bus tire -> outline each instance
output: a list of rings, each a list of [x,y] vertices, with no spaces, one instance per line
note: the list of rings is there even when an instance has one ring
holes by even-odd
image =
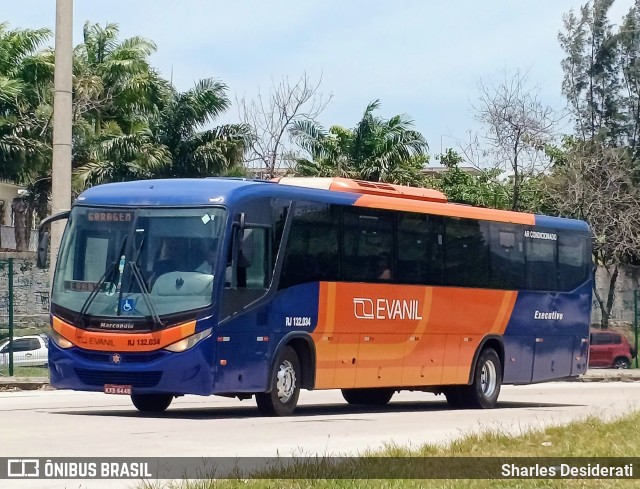
[[[487,409],[496,407],[502,381],[502,369],[499,356],[493,348],[487,348],[483,350],[478,358],[475,368],[472,383],[467,386],[463,386],[459,387],[459,393],[462,403],[467,407]]]
[[[131,399],[135,407],[142,412],[164,412],[169,406],[173,399],[173,395],[169,394],[131,394]]]
[[[388,388],[365,388],[357,389],[343,389],[341,390],[343,398],[350,404],[363,405],[375,405],[379,406],[386,405],[390,400],[395,392],[394,389]]]
[[[442,389],[442,392],[445,396],[449,407],[456,409],[461,408],[467,407],[462,391],[462,386],[450,386]]]
[[[289,346],[285,346],[279,353],[276,359],[275,366],[273,370],[271,382],[272,387],[271,392],[263,393],[257,393],[255,397],[258,408],[263,414],[271,416],[287,416],[292,414],[297,406],[300,390],[301,375],[300,364],[298,357],[294,349]]]

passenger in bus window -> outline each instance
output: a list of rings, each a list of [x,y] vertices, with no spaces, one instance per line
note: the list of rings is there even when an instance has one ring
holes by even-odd
[[[203,262],[196,268],[197,272],[213,275],[215,264],[217,257],[217,240],[207,240],[203,243],[203,247],[202,251],[204,258]]]
[[[383,252],[378,256],[377,273],[377,278],[380,280],[391,280],[392,276],[389,253]]]
[[[178,238],[165,238],[161,244],[156,262],[153,268],[155,276],[158,276],[168,272],[181,270],[182,266],[181,254],[185,252]]]

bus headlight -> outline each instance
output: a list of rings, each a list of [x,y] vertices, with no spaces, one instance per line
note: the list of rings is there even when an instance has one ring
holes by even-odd
[[[59,347],[63,349],[73,348],[74,344],[65,338],[52,328],[49,331],[49,336],[52,341]]]
[[[209,328],[203,331],[182,339],[172,344],[165,347],[164,349],[169,351],[176,352],[182,352],[192,348],[199,342],[212,334],[212,328]]]

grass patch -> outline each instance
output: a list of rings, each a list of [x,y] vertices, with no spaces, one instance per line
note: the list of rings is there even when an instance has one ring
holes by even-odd
[[[14,366],[14,377],[30,377],[49,378],[49,372],[48,368],[44,367],[34,367]],[[0,367],[0,376],[9,376],[9,370],[8,366]]]
[[[282,469],[257,474],[270,479],[255,479],[205,480],[181,482],[160,482],[138,486],[147,489],[246,489],[250,488],[269,489],[300,489],[310,487],[321,489],[384,488],[417,488],[421,487],[458,488],[561,488],[565,487],[588,488],[635,488],[638,484],[637,480],[593,479],[570,480],[542,478],[534,479],[490,480],[489,478],[476,480],[452,479],[428,480],[406,478],[386,479],[358,479],[359,475],[393,473],[399,463],[406,463],[396,457],[430,457],[420,462],[428,464],[439,460],[431,457],[498,457],[500,464],[513,462],[512,457],[586,457],[590,458],[613,457],[624,459],[621,463],[632,463],[627,458],[636,457],[640,451],[640,412],[636,412],[622,418],[606,422],[594,417],[564,426],[529,432],[517,437],[494,431],[478,435],[471,435],[445,446],[426,445],[416,450],[395,446],[386,446],[382,451],[362,453],[362,457],[347,458],[342,468],[341,479],[324,479],[330,459],[310,461]],[[444,464],[482,464],[482,460],[468,459],[463,461],[443,460]],[[638,475],[640,468],[636,463],[633,474]],[[410,466],[405,474],[411,478]]]

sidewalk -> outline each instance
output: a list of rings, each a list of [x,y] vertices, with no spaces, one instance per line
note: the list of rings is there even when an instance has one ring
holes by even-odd
[[[580,382],[610,382],[614,381],[629,382],[636,382],[640,381],[640,369],[589,369],[586,374],[577,378],[566,379],[567,381]],[[0,391],[19,390],[35,390],[52,389],[49,385],[48,377],[4,377],[0,376]]]
[[[640,369],[604,369],[597,368],[593,369],[589,369],[586,374],[576,379],[571,380],[585,382],[614,381],[633,382],[640,381]]]

